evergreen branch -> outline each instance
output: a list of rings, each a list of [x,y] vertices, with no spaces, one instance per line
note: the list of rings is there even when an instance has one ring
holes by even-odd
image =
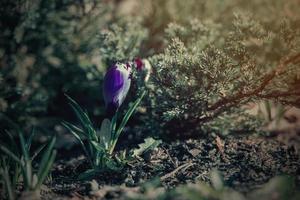
[[[300,53],[299,53],[295,55],[282,60],[280,63],[275,69],[265,76],[260,85],[256,88],[245,93],[241,92],[243,91],[241,90],[231,97],[227,98],[225,97],[218,101],[208,108],[208,112],[209,111],[215,110],[228,104],[232,102],[238,102],[247,97],[254,96],[259,96],[259,92],[260,94],[272,80],[278,75],[284,73],[284,70],[288,64],[297,64],[300,60]]]

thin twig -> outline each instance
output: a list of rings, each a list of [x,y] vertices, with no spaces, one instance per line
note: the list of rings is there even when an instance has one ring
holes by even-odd
[[[159,179],[162,181],[163,181],[173,176],[179,171],[182,169],[184,169],[184,171],[188,168],[194,165],[194,163],[189,162],[187,163],[186,163],[178,167],[174,170],[171,172],[167,174],[166,174]]]

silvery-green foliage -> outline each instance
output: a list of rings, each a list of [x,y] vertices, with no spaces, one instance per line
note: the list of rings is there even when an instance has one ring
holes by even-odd
[[[271,99],[293,105],[299,105],[300,93],[299,89],[300,65],[299,34],[300,28],[295,26],[293,20],[284,20],[280,23],[276,23],[271,27],[257,20],[250,14],[236,13],[230,26],[205,20],[202,22],[198,20],[192,20],[187,25],[171,24],[166,30],[166,47],[163,53],[151,57],[150,61],[154,68],[153,83],[155,87],[153,91],[155,102],[155,112],[157,116],[163,115],[166,120],[178,119],[184,123],[190,122],[196,126],[206,124],[225,117],[232,116],[244,109],[240,108],[248,103],[264,99]],[[237,116],[235,118],[238,122],[241,117]],[[232,120],[227,123],[233,125]]]
[[[108,65],[120,61],[125,61],[132,60],[136,57],[141,55],[141,43],[145,40],[147,36],[147,32],[145,28],[141,26],[140,20],[136,19],[132,19],[128,18],[130,19],[121,20],[117,23],[114,23],[107,28],[101,31],[99,35],[98,41],[100,50],[101,59]]]

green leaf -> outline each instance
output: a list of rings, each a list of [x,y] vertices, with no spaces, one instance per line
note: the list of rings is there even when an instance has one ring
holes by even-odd
[[[266,101],[264,102],[266,110],[267,118],[269,122],[272,120],[272,116],[271,103],[270,101]]]
[[[111,137],[113,141],[115,138],[116,127],[118,115],[118,110],[113,117],[111,123]]]
[[[38,178],[39,179],[40,179],[44,172],[43,171],[49,164],[52,152],[56,141],[56,137],[54,136],[53,136],[46,149],[42,156],[42,159],[40,163],[39,169],[37,174]]]
[[[31,145],[34,135],[35,135],[35,131],[34,127],[33,127],[30,135],[27,141],[26,146],[28,153],[30,150]]]
[[[69,104],[75,112],[79,120],[80,119],[82,123],[83,124],[87,124],[85,123],[91,124],[91,122],[88,116],[82,109],[77,102],[67,95],[65,93],[65,95],[68,99],[69,100]]]
[[[108,159],[110,160],[106,160],[108,161],[105,163],[107,168],[114,171],[120,171],[124,166],[122,162],[116,162],[116,161],[112,159]]]
[[[11,158],[15,161],[19,163],[20,164],[22,164],[21,160],[17,157],[19,156],[17,156],[12,152],[4,146],[2,145],[0,145],[0,150],[5,153]]]
[[[87,137],[87,136],[84,131],[80,128],[66,121],[63,121],[62,124],[64,126],[70,131],[75,132],[80,135]]]
[[[69,101],[69,104],[75,113],[81,124],[84,128],[87,134],[87,137],[94,140],[97,140],[97,137],[96,132],[93,127],[92,123],[89,118],[86,112],[84,112],[82,108],[77,104],[77,102],[67,95],[65,94]]]
[[[126,113],[118,129],[116,134],[116,138],[114,139],[117,139],[121,133],[123,129],[127,123],[129,119],[138,106],[145,95],[146,93],[146,91],[143,91],[143,92],[139,98],[135,101]]]
[[[26,183],[25,186],[26,184],[25,189],[26,187],[26,186],[31,188],[32,180],[33,176],[32,178],[32,165],[31,160],[25,160],[23,169],[24,171],[24,178]]]
[[[42,172],[39,176],[38,174],[38,181],[35,187],[35,189],[39,189],[41,185],[44,181],[48,174],[52,166],[56,156],[56,150],[53,150],[50,156],[49,155],[49,159],[46,164],[47,165],[44,165],[42,169],[40,168]]]
[[[146,91],[144,90],[139,98],[134,102],[126,113],[122,120],[120,125],[113,137],[112,143],[109,149],[109,153],[112,154],[113,152],[119,137],[128,121],[131,116],[138,106],[145,95],[146,93]]]
[[[111,123],[109,119],[105,118],[102,122],[100,131],[99,135],[100,139],[100,143],[103,147],[104,149],[108,149],[110,145],[112,137],[111,138],[112,134],[112,128]]]
[[[96,142],[97,141],[90,141],[94,148],[98,151],[104,153],[105,151],[105,150],[101,144]]]
[[[30,183],[32,182],[32,170],[31,161],[29,157],[29,153],[25,141],[23,134],[21,131],[18,131],[18,135],[20,139],[22,154],[23,159],[24,157],[24,164],[22,168],[24,181],[25,181],[25,188],[30,187]]]
[[[4,169],[0,168],[0,177],[2,176],[6,190],[7,194],[9,200],[14,200],[15,198],[15,192],[14,194],[15,189],[12,184],[9,176],[9,172],[7,168],[5,167]]]
[[[22,154],[24,157],[25,161],[28,161],[29,159],[29,152],[27,150],[25,140],[23,134],[24,133],[18,132],[19,139],[20,139]]]
[[[158,145],[162,143],[162,141],[160,140],[156,140],[150,137],[151,138],[146,138],[144,141],[144,143],[139,144],[139,148],[135,149],[134,150],[132,155],[137,157],[150,150],[152,150],[158,146]]]
[[[31,158],[31,161],[33,161],[39,154],[47,145],[48,144],[43,144],[36,150],[35,150]]]
[[[92,156],[88,151],[83,141],[83,140],[77,132],[77,131],[76,127],[75,129],[73,128],[77,126],[69,126],[72,124],[68,123],[62,122],[62,125],[69,130],[74,137],[78,140],[82,147],[87,157],[87,158],[93,167],[94,164],[92,160],[93,160],[93,157]]]
[[[21,130],[19,126],[8,117],[2,113],[0,113],[0,118],[2,118],[7,121],[8,124],[12,127],[19,133],[21,132]]]
[[[14,152],[18,152],[18,146],[15,141],[12,135],[9,131],[5,130],[5,132],[9,138],[10,142],[9,146],[10,144],[10,149],[16,151]]]

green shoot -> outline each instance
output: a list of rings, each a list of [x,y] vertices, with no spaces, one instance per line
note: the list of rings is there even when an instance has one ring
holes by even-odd
[[[73,135],[79,142],[85,154],[93,169],[91,169],[82,174],[80,177],[84,179],[93,176],[97,171],[107,169],[115,170],[120,168],[119,165],[122,165],[122,161],[120,159],[113,155],[115,147],[120,136],[122,132],[128,121],[138,106],[145,95],[147,91],[143,91],[140,97],[131,105],[121,121],[120,125],[117,124],[118,112],[113,116],[112,120],[107,119],[107,118],[103,120],[99,131],[96,130],[93,125],[87,114],[71,97],[67,96],[70,105],[77,117],[81,127],[77,127],[77,126],[67,122],[62,123]]]
[[[0,162],[0,177],[2,177],[4,188],[6,192],[7,199],[10,200],[14,200],[16,196],[15,191],[16,185],[13,180],[13,178],[12,180],[9,173],[10,167],[9,165],[4,158],[2,158]]]
[[[39,191],[42,184],[46,178],[51,168],[56,156],[56,150],[54,150],[54,146],[56,139],[54,135],[47,144],[43,144],[39,147],[33,152],[31,150],[31,146],[35,133],[34,128],[26,141],[23,134],[18,127],[17,134],[20,141],[20,147],[18,148],[10,132],[6,132],[10,139],[11,143],[8,145],[0,144],[0,150],[5,156],[2,160],[0,168],[0,174],[5,181],[5,187],[8,200],[9,199],[14,199],[15,197],[16,184],[23,181],[23,186],[25,191]],[[39,155],[42,159],[38,164],[38,169],[35,169],[32,164],[36,159]]]

